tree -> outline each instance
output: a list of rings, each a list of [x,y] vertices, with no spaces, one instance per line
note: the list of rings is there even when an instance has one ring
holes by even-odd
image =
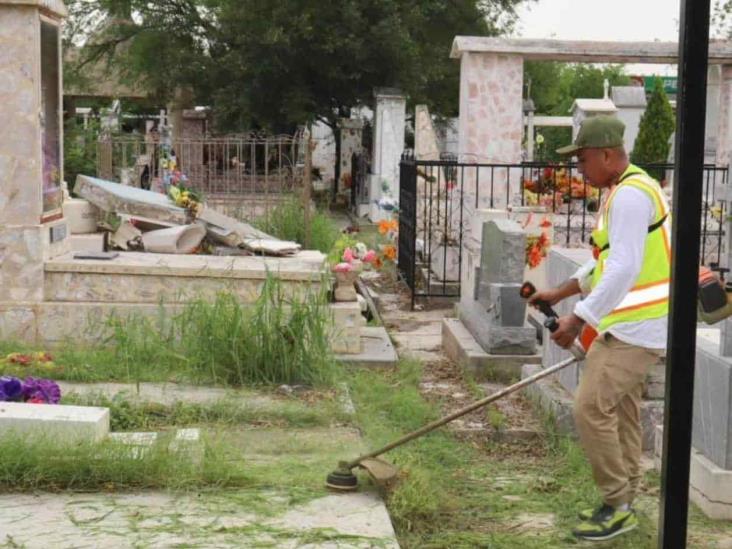
[[[630,80],[621,65],[599,66],[541,61],[527,61],[525,65],[525,80],[530,87],[530,93],[535,105],[537,114],[567,116],[575,98],[602,98],[604,93],[604,80],[608,80],[611,86],[629,84]],[[555,152],[557,148],[567,144],[571,139],[571,130],[567,128],[546,128],[538,130],[544,139],[542,147],[543,159],[555,160],[559,159]]]
[[[240,130],[257,126],[277,131],[321,119],[333,127],[340,116],[347,115],[352,107],[371,103],[374,87],[401,87],[413,101],[427,103],[432,110],[449,116],[457,113],[459,64],[449,58],[450,45],[456,34],[495,35],[511,29],[516,17],[515,9],[523,0],[355,0],[125,0],[72,0],[72,12],[87,21],[92,8],[115,22],[107,25],[88,42],[81,64],[106,56],[123,65],[130,78],[140,78],[165,100],[171,98],[177,85],[192,89],[197,104],[211,104],[222,129]],[[82,3],[85,9],[73,9]]]
[[[654,90],[648,102],[646,110],[641,119],[638,135],[631,156],[631,161],[635,163],[658,163],[667,164],[670,147],[669,140],[675,129],[675,116],[664,89],[661,79],[656,78]],[[664,175],[662,170],[652,170],[651,175],[660,180]]]

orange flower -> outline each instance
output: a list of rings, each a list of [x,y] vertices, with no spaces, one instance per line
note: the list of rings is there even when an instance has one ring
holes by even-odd
[[[549,240],[548,236],[546,232],[542,232],[539,238],[538,243],[539,247],[544,248],[548,247],[549,245]]]
[[[552,224],[548,217],[545,217],[542,221],[539,226],[542,228],[548,228],[552,226]]]
[[[379,233],[383,235],[387,233],[389,230],[390,225],[390,221],[388,220],[381,220],[379,223],[378,229]]]
[[[384,256],[388,259],[392,261],[396,259],[397,252],[396,251],[396,247],[392,245],[389,245],[384,247]]]
[[[377,270],[382,268],[383,264],[383,263],[380,257],[376,257],[376,258],[373,263],[373,265]]]

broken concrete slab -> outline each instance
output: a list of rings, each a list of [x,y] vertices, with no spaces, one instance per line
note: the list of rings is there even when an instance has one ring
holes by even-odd
[[[188,210],[175,206],[169,198],[165,195],[84,175],[78,175],[74,192],[105,212],[113,212],[145,217],[180,225],[192,222],[192,216]]]
[[[179,226],[151,231],[142,234],[141,239],[145,250],[149,252],[158,253],[189,254],[196,250],[206,235],[206,229],[202,224],[192,223],[192,224]]]
[[[225,215],[211,208],[204,205],[197,215],[197,219],[204,222],[212,238],[225,245],[234,247],[241,246],[255,252],[277,255],[289,255],[295,253],[301,249],[300,245],[294,242],[277,239],[247,224]]]
[[[122,250],[139,249],[141,245],[142,232],[128,219],[124,219],[121,223],[118,229],[112,233],[110,233],[109,239],[109,243],[112,247],[121,249]]]
[[[398,356],[385,328],[379,327],[368,326],[361,328],[361,352],[357,354],[339,354],[335,357],[345,365],[370,368],[389,367],[394,367],[398,360]]]

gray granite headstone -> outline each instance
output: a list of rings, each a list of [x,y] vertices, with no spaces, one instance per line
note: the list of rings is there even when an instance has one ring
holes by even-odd
[[[693,446],[718,466],[732,471],[732,358],[720,356],[716,342],[698,336],[697,342],[694,396],[693,430],[692,437]]]
[[[482,347],[490,354],[523,355],[534,355],[536,348],[536,334],[534,328],[525,325],[526,303],[519,295],[525,267],[525,251],[526,237],[524,231],[516,222],[505,219],[490,220],[483,224],[481,248],[481,264],[476,293],[478,299],[467,302],[461,302],[458,309],[460,318]]]
[[[485,306],[491,306],[491,284],[502,283],[512,283],[521,284],[523,279],[525,267],[525,258],[526,236],[520,225],[514,221],[506,219],[498,219],[484,223],[483,228],[481,250],[481,263],[478,293],[478,301]]]

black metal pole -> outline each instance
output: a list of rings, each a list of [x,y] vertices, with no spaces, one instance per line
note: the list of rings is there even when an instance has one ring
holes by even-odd
[[[687,535],[689,480],[696,337],[697,296],[703,173],[710,8],[710,0],[681,0],[678,74],[679,84],[677,108],[675,177],[673,199],[673,248],[666,376],[662,486],[662,503],[659,518],[659,548],[668,549],[685,548]]]

